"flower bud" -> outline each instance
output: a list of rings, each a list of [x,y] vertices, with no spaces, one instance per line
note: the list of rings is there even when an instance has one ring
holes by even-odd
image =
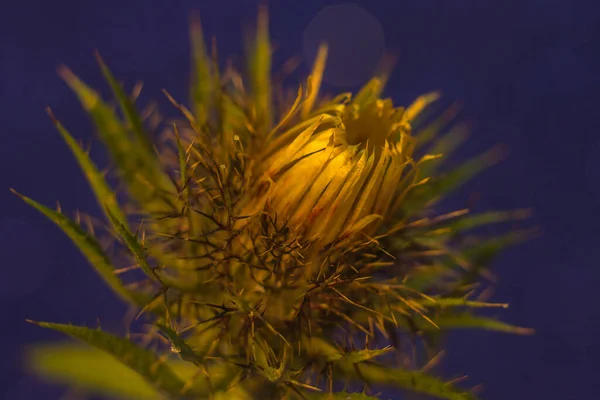
[[[419,99],[407,109],[394,107],[390,99],[369,98],[362,91],[352,102],[328,107],[326,113],[317,113],[313,123],[286,144],[282,144],[264,163],[264,176],[271,184],[266,200],[278,216],[308,239],[314,239],[323,246],[350,238],[359,232],[372,233],[388,215],[392,202],[399,195],[398,188],[405,171],[411,167],[415,140],[411,136],[410,122],[426,104],[434,100],[437,95],[431,95]]]

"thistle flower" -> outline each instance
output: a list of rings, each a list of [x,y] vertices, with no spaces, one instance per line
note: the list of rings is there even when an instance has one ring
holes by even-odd
[[[524,218],[526,211],[488,213],[470,216],[465,209],[433,217],[434,202],[496,160],[496,152],[486,153],[449,172],[441,169],[441,153],[449,154],[462,139],[463,127],[448,128],[457,111],[454,106],[431,120],[424,111],[438,98],[438,93],[425,94],[407,108],[393,106],[392,100],[380,98],[388,74],[373,77],[355,96],[347,92],[328,101],[319,94],[328,48],[322,45],[306,85],[301,85],[294,101],[272,101],[283,89],[273,85],[270,76],[271,58],[266,11],[260,10],[256,36],[249,46],[248,72],[244,77],[231,67],[220,71],[215,42],[208,57],[198,22],[192,24],[193,75],[189,108],[167,95],[184,117],[164,124],[162,139],[152,142],[147,123],[98,55],[99,63],[121,109],[122,118],[90,88],[65,67],[59,71],[90,114],[111,157],[125,193],[116,193],[67,130],[50,114],[56,126],[80,164],[105,214],[118,251],[112,258],[96,239],[99,230],[87,232],[77,222],[24,196],[18,195],[59,225],[75,243],[109,286],[149,323],[139,342],[88,328],[42,322],[36,324],[66,333],[112,355],[143,378],[125,386],[111,367],[92,380],[84,365],[108,362],[100,355],[78,347],[57,349],[44,345],[33,357],[35,370],[90,389],[112,389],[112,394],[148,398],[164,395],[170,398],[353,398],[350,392],[333,392],[341,382],[357,382],[369,386],[390,386],[447,399],[474,399],[474,394],[418,369],[425,364],[429,370],[436,359],[436,343],[441,333],[458,326],[521,333],[530,331],[474,314],[475,308],[507,306],[472,299],[481,276],[490,276],[484,266],[504,246],[523,239],[525,232],[513,232],[493,239],[462,240],[462,232],[484,224]],[[412,356],[405,359],[402,335],[413,338]],[[176,353],[184,365],[168,357]],[[131,267],[115,268],[120,261]],[[153,342],[157,352],[146,349]]]
[[[358,232],[374,232],[381,222],[398,210],[407,187],[402,185],[402,180],[407,179],[405,170],[413,167],[414,140],[411,136],[410,122],[425,104],[435,99],[435,94],[424,96],[407,109],[394,107],[390,99],[382,100],[378,98],[377,87],[381,85],[380,80],[375,78],[353,101],[346,97],[343,102],[331,104],[307,121],[315,121],[288,144],[282,140],[274,154],[266,159],[264,168],[266,177],[274,182],[273,187],[267,198],[278,213],[287,217],[291,225],[305,228],[307,236],[326,244],[353,236]]]

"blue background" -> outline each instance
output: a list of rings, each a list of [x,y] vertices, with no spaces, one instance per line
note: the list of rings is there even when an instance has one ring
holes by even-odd
[[[500,142],[509,148],[508,159],[472,182],[454,198],[452,205],[464,206],[468,197],[477,197],[477,209],[534,207],[533,224],[543,227],[543,237],[505,252],[493,265],[500,279],[493,300],[511,302],[511,308],[501,314],[504,320],[537,329],[536,336],[524,337],[474,331],[451,336],[446,371],[468,373],[471,384],[485,383],[484,399],[594,399],[599,397],[600,321],[597,289],[600,276],[597,259],[600,188],[600,145],[598,121],[600,8],[595,1],[509,0],[371,0],[354,2],[369,12],[380,23],[373,28],[373,20],[354,24],[349,31],[341,17],[316,32],[350,39],[357,28],[373,35],[366,43],[356,42],[356,57],[336,64],[341,70],[327,72],[330,79],[361,76],[368,68],[381,27],[386,47],[400,54],[386,94],[404,104],[423,92],[439,88],[448,99],[461,99],[465,105],[464,117],[475,122],[472,136],[457,157],[471,156]],[[25,323],[24,318],[93,325],[98,317],[103,326],[118,329],[125,309],[107,290],[68,239],[49,222],[9,193],[9,186],[49,206],[58,200],[66,211],[80,209],[97,215],[98,208],[73,158],[45,114],[44,109],[48,105],[74,135],[88,142],[94,138],[91,126],[72,93],[55,74],[56,66],[63,62],[94,87],[105,88],[91,52],[97,47],[118,78],[130,89],[137,80],[145,81],[142,104],[157,98],[162,110],[174,115],[159,91],[166,87],[176,98],[185,99],[188,79],[187,15],[190,10],[199,10],[207,36],[217,35],[221,54],[241,54],[242,26],[254,20],[256,5],[254,0],[186,1],[5,1],[0,8],[0,125],[2,140],[0,147],[0,298],[2,327],[0,345],[0,398],[7,399],[57,399],[65,390],[47,386],[20,372],[19,361],[23,344],[60,337]],[[341,2],[309,0],[271,0],[271,34],[278,47],[275,63],[304,52],[303,32],[322,8]],[[96,141],[91,151],[98,163],[105,160]],[[309,70],[303,63],[300,74]]]

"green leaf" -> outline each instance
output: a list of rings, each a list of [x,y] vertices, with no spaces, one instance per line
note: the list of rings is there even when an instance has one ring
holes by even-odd
[[[209,62],[205,47],[201,24],[199,18],[193,18],[190,27],[190,36],[192,55],[192,81],[190,87],[190,96],[193,109],[193,113],[199,126],[203,126],[207,120],[212,100],[212,83]]]
[[[445,110],[444,112],[429,123],[421,128],[417,127],[415,130],[416,148],[420,148],[435,138],[436,136],[447,128],[460,111],[461,107],[459,103],[454,103]]]
[[[116,80],[102,59],[99,53],[97,51],[95,54],[97,61],[106,80],[109,84],[120,106],[122,113],[128,124],[132,129],[135,136],[136,142],[142,145],[148,154],[153,154],[154,152],[153,146],[143,126],[142,121],[133,103],[120,84]]]
[[[109,219],[119,234],[126,244],[131,253],[133,254],[141,270],[150,278],[156,281],[158,277],[149,266],[146,254],[142,245],[134,235],[130,232],[128,228],[124,225],[114,216],[110,210],[106,209],[106,213]]]
[[[504,303],[492,303],[477,301],[471,301],[461,297],[453,298],[445,298],[433,297],[433,301],[429,299],[423,298],[416,299],[412,299],[411,302],[424,305],[430,307],[439,307],[443,308],[450,307],[457,307],[480,308],[508,308],[508,304]]]
[[[95,238],[86,232],[78,225],[59,212],[48,208],[25,196],[11,189],[12,192],[18,196],[25,202],[43,214],[61,228],[85,256],[99,274],[114,292],[124,299],[139,305],[145,304],[146,298],[144,296],[130,292],[115,274],[112,263]]]
[[[176,396],[180,396],[185,384],[172,370],[164,361],[159,359],[156,354],[140,347],[128,340],[102,331],[98,329],[92,329],[76,326],[43,322],[27,321],[42,327],[56,330],[83,341],[111,355],[122,363],[130,368],[141,376],[154,387],[158,390]]]
[[[433,326],[432,324],[420,318],[416,318],[412,319],[411,326],[408,325],[406,316],[395,311],[392,312],[400,327],[407,329],[423,332],[442,332],[447,330],[466,329],[477,329],[495,331],[523,335],[529,335],[534,333],[533,329],[515,326],[489,317],[475,315],[468,311],[462,312],[452,311],[448,310],[431,317],[438,327]]]
[[[457,219],[446,225],[446,227],[450,228],[453,233],[457,233],[470,230],[481,226],[513,220],[522,220],[530,217],[532,211],[525,209],[509,211],[496,211],[470,215]]]
[[[87,393],[114,396],[125,399],[154,400],[164,399],[155,388],[136,372],[108,353],[88,345],[76,343],[46,343],[34,345],[28,348],[25,355],[26,368],[33,373],[52,382],[73,386],[83,390]],[[227,395],[231,394],[233,399],[247,399],[243,396],[237,397],[232,396],[243,394],[243,390],[237,385],[228,390],[229,383],[239,370],[222,364],[208,367],[211,378],[212,388],[224,399],[228,399]],[[178,360],[167,360],[166,363],[183,383],[194,380],[194,392],[201,396],[208,395],[210,389],[205,379],[198,375],[198,368],[191,363]]]
[[[478,279],[482,269],[489,265],[496,255],[509,246],[520,243],[532,238],[538,231],[534,229],[515,231],[506,234],[480,240],[476,243],[471,243],[465,244],[465,248],[459,255],[460,258],[467,261],[470,267],[465,273],[458,285],[457,290],[462,286],[468,285],[474,282]],[[458,261],[454,255],[452,262]]]
[[[451,191],[456,189],[481,172],[491,166],[496,164],[502,158],[502,151],[498,148],[494,148],[464,163],[460,166],[444,176],[435,186],[435,193],[437,197],[448,193]]]
[[[410,215],[423,209],[426,205],[435,200],[439,200],[445,195],[458,188],[484,170],[498,162],[501,156],[501,151],[497,147],[493,149],[473,158],[446,174],[434,179],[427,183],[417,187],[410,192],[402,207],[405,214]]]
[[[204,355],[195,351],[176,331],[166,326],[161,324],[157,324],[157,325],[161,332],[170,342],[174,350],[173,351],[177,352],[181,359],[192,363],[196,365],[201,365],[204,361]]]
[[[447,280],[455,274],[449,266],[441,264],[435,264],[433,265],[420,265],[412,268],[408,275],[403,280],[403,285],[422,292],[431,286],[442,281]]]
[[[431,154],[443,154],[442,158],[428,161],[427,163],[420,167],[420,176],[425,177],[430,176],[443,161],[449,158],[450,155],[466,140],[469,127],[465,124],[460,124],[453,127],[451,130],[438,140],[435,143],[427,152]]]
[[[92,347],[72,344],[44,344],[35,346],[27,350],[26,359],[26,366],[29,371],[52,382],[76,387],[90,394],[96,394],[124,399],[157,400],[162,397],[152,386],[137,373],[107,353]]]
[[[101,139],[106,146],[113,160],[116,164],[121,177],[127,184],[127,188],[131,196],[148,212],[163,212],[171,210],[172,206],[165,197],[166,193],[176,193],[176,189],[166,174],[162,171],[156,155],[152,152],[148,151],[147,147],[136,138],[131,136],[128,130],[122,123],[113,109],[103,102],[98,93],[84,83],[67,68],[63,66],[59,69],[59,73],[76,94],[84,108],[92,116]]]
[[[534,329],[514,326],[492,318],[474,315],[469,313],[461,313],[459,314],[443,314],[435,319],[435,321],[441,328],[458,329],[480,329],[524,335],[530,335],[534,333]]]
[[[532,229],[534,230],[523,230],[510,232],[505,234],[481,240],[478,244],[469,244],[467,248],[462,252],[462,256],[473,264],[488,264],[494,256],[507,247],[516,243],[522,242],[531,237],[538,230]]]
[[[272,94],[271,83],[271,47],[268,28],[268,13],[265,6],[259,8],[257,23],[257,30],[254,43],[251,45],[249,61],[249,74],[251,86],[253,104],[257,129],[262,134],[268,134],[272,125],[272,102],[271,98]]]
[[[359,379],[364,380],[373,384],[380,384],[394,386],[407,390],[428,395],[438,398],[452,400],[476,400],[476,395],[458,388],[433,376],[417,371],[409,371],[404,369],[363,363],[359,364],[355,367],[344,366],[340,368],[345,375],[354,379]]]
[[[393,348],[389,346],[383,349],[377,349],[373,350],[367,349],[362,350],[354,351],[344,354],[342,358],[337,362],[342,363],[346,363],[353,364],[368,361],[393,351]]]
[[[321,359],[333,363],[337,370],[346,377],[375,384],[380,384],[394,386],[411,391],[449,400],[471,400],[475,399],[474,395],[453,386],[437,378],[421,372],[377,365],[371,363],[357,362],[359,363],[343,362],[344,358],[335,346],[322,339],[313,337],[305,339],[303,344],[308,353],[317,359]]]
[[[48,112],[52,121],[74,155],[95,194],[98,203],[103,209],[108,218],[107,210],[112,214],[116,221],[126,226],[128,222],[117,201],[115,193],[111,189],[106,182],[102,173],[97,168],[91,160],[88,154],[84,151],[70,134],[54,116],[48,107]]]

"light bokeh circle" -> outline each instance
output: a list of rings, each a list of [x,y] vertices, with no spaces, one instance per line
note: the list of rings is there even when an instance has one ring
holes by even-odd
[[[385,48],[385,41],[382,25],[374,16],[364,9],[351,3],[325,7],[313,18],[304,31],[303,36],[303,47],[305,59],[311,67],[319,46],[323,41],[328,44],[328,58],[323,80],[328,84],[337,87],[349,87],[363,84],[372,77],[384,54]]]

